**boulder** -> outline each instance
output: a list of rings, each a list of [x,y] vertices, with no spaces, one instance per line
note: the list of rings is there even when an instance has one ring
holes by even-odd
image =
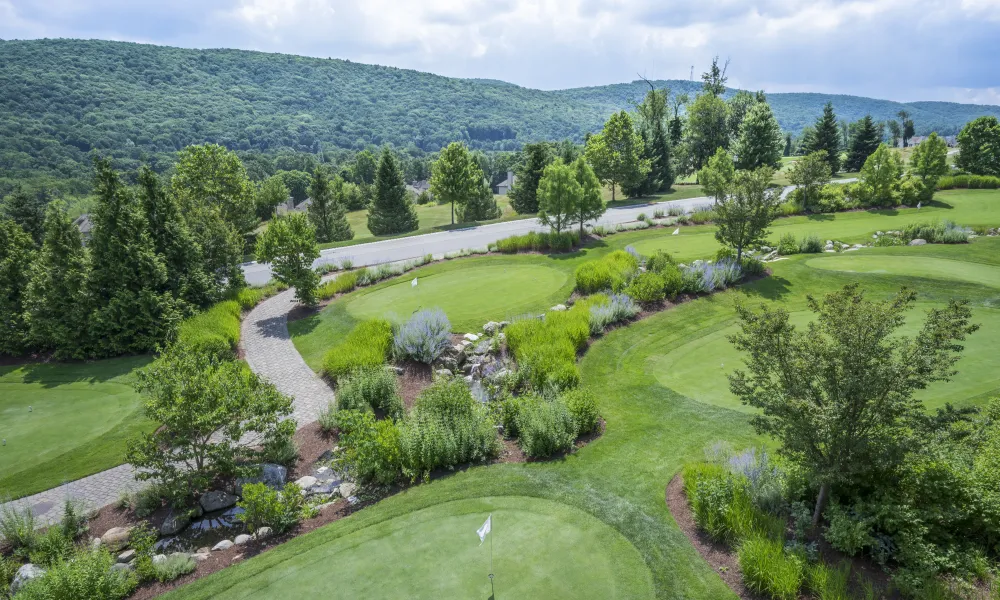
[[[188,513],[171,510],[164,521],[160,528],[160,536],[169,536],[177,534],[190,524],[191,519]]]
[[[322,481],[312,486],[306,491],[308,495],[312,496],[319,495],[327,495],[331,494],[338,489],[341,482],[338,480],[331,480],[327,481]]]
[[[463,337],[464,337],[464,339],[470,342],[475,342],[479,340],[480,336],[476,334],[470,333],[466,333]]]
[[[118,563],[128,563],[132,561],[135,557],[136,553],[134,549],[130,549],[125,551],[118,555],[117,560]]]
[[[474,350],[474,354],[478,355],[482,355],[486,354],[490,352],[493,343],[489,340],[484,340],[477,344]]]
[[[237,496],[221,491],[209,491],[201,496],[199,500],[200,507],[206,512],[213,512],[234,506],[238,500]]]
[[[117,551],[127,546],[132,527],[114,527],[106,532],[101,538],[101,543],[112,551]]]
[[[269,527],[261,527],[256,531],[254,535],[256,539],[261,540],[266,539],[272,536],[274,531]]]
[[[554,306],[549,310],[559,312],[568,310],[565,304],[558,304]]]
[[[434,373],[439,377],[447,377],[449,378],[453,376],[453,372],[451,370],[447,369],[439,369]]]
[[[212,549],[212,551],[222,551],[227,550],[232,547],[233,547],[234,543],[230,540],[222,540],[215,545]]]
[[[483,325],[483,330],[486,335],[491,336],[498,332],[500,328],[500,324],[494,321],[490,321]]]
[[[174,552],[169,555],[170,558],[174,558],[176,557],[184,559],[188,559],[190,556],[190,554],[186,552],[182,552],[178,551],[179,552]]]
[[[234,538],[234,545],[244,545],[248,543],[252,540],[252,536],[245,534],[240,534]]]
[[[259,476],[250,478],[241,478],[237,480],[235,492],[237,496],[242,496],[242,486],[249,483],[263,483],[273,489],[280,489],[285,485],[287,478],[287,470],[284,466],[273,464],[264,464],[260,466],[261,472]]]
[[[317,477],[307,475],[302,477],[295,481],[295,484],[299,486],[303,491],[306,491],[317,483]]]
[[[114,573],[118,573],[130,571],[134,571],[134,565],[130,563],[117,563],[112,565],[111,570]]]
[[[357,489],[356,483],[348,482],[343,482],[339,487],[339,492],[342,497],[347,498],[354,495]]]
[[[927,244],[926,240],[918,238],[910,241],[908,245],[913,246],[918,246],[925,245]]]
[[[33,580],[41,577],[45,574],[45,570],[37,565],[29,563],[19,568],[10,586],[10,593],[13,597],[24,585]]]
[[[152,557],[152,563],[155,567],[166,563],[168,559],[166,555],[162,554],[157,554]]]
[[[203,552],[197,552],[193,554],[192,553],[191,558],[197,562],[203,562],[210,557],[210,553],[206,552],[202,553]]]
[[[210,553],[211,549],[208,547],[202,547],[198,549],[197,549],[195,553],[202,554],[206,554]]]
[[[452,371],[452,372],[458,369],[459,365],[458,360],[453,357],[443,356],[437,361],[441,369]]]
[[[392,366],[390,367],[393,372],[398,375],[403,375],[405,371],[406,370],[402,367],[398,366]]]
[[[90,550],[95,551],[100,548],[102,544],[102,539],[95,537],[90,540]]]

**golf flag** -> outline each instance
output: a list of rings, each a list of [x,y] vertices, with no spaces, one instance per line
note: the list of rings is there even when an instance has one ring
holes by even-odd
[[[672,234],[673,235],[678,235],[680,230],[678,229],[680,228],[676,228]]]
[[[418,284],[418,278],[415,277],[411,282],[411,287],[416,287]]]
[[[481,541],[481,546],[485,540],[486,535],[491,532],[491,523],[492,515],[490,515],[481,527],[476,531]]]

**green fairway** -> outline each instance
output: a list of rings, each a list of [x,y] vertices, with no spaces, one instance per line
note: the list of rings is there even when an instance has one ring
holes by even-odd
[[[808,260],[806,264],[812,268],[853,273],[902,275],[911,277],[963,281],[987,286],[1000,288],[1000,267],[973,263],[958,260],[916,256],[900,256],[870,255],[855,253],[843,255],[828,255]]]
[[[6,445],[0,448],[0,498],[29,495],[121,464],[125,449],[125,438],[151,427],[140,415],[140,399],[129,384],[129,373],[150,360],[144,356],[84,363],[60,364],[33,364],[14,367],[0,367],[0,438],[6,439]]]
[[[341,536],[294,557],[278,572],[269,570],[252,577],[231,578],[231,586],[214,598],[226,599],[338,597],[338,593],[350,589],[350,595],[363,598],[487,598],[489,594],[490,539],[481,546],[476,531],[492,513],[493,561],[496,595],[513,598],[565,598],[638,599],[654,597],[651,579],[636,550],[614,529],[582,511],[555,502],[527,497],[496,497],[450,502],[419,510]],[[372,577],[373,562],[381,565],[378,577]]]

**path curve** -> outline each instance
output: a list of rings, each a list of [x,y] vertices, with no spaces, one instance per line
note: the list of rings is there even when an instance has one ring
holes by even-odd
[[[252,370],[272,383],[282,392],[293,398],[293,415],[299,428],[315,421],[321,412],[335,398],[332,389],[308,367],[293,344],[287,326],[288,313],[297,305],[294,299],[294,290],[290,289],[263,301],[243,317],[241,325],[241,343],[246,361]],[[0,506],[0,510],[31,508],[40,526],[56,522],[62,517],[65,499],[72,499],[81,503],[88,509],[99,508],[116,502],[126,493],[135,492],[145,484],[135,479],[135,470],[127,463]]]

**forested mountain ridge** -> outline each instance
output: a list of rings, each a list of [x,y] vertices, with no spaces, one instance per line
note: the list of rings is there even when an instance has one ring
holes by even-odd
[[[30,177],[42,173],[55,178],[78,178],[92,150],[115,156],[118,163],[149,162],[160,171],[173,160],[173,153],[189,144],[216,142],[233,149],[272,152],[282,149],[311,152],[341,148],[355,149],[387,143],[433,152],[456,139],[482,149],[515,149],[527,141],[570,138],[579,142],[586,133],[597,131],[613,111],[631,107],[649,89],[645,81],[556,91],[534,90],[495,80],[450,78],[416,71],[337,60],[237,50],[194,50],[121,42],[72,40],[0,41],[0,178]],[[832,100],[840,119],[853,120],[870,113],[877,120],[891,118],[903,107],[909,112],[918,132],[956,133],[966,121],[984,114],[1000,115],[1000,107],[937,102],[898,103],[859,97],[818,94],[768,94],[781,127],[795,134],[821,114],[823,104]],[[656,81],[677,92],[694,92],[700,84],[687,81]]]

